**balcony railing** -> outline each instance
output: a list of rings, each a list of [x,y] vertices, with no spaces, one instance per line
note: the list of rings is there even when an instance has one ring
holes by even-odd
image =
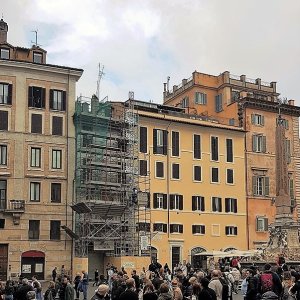
[[[25,200],[10,200],[9,202],[9,206],[4,210],[7,212],[17,212],[21,213],[25,211]]]

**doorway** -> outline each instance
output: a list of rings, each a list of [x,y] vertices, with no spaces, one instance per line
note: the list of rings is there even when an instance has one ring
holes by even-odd
[[[27,277],[25,278],[31,279],[34,274],[39,280],[44,280],[45,274],[44,275],[45,265],[45,255],[43,252],[39,251],[29,251],[22,253],[21,262],[21,272],[22,276]]]
[[[5,281],[7,280],[7,276],[8,258],[8,244],[0,244],[0,281]]]
[[[199,254],[207,251],[204,248],[200,247],[196,247],[191,250],[191,264],[194,269],[201,269],[205,270],[207,267],[207,256],[197,255],[195,254]]]

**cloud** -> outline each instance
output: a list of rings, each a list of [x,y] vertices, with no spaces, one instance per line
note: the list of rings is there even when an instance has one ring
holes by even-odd
[[[77,94],[90,95],[96,91],[97,67],[99,62],[105,65],[105,75],[101,83],[101,96],[109,95],[110,100],[123,100],[127,98],[129,90],[133,90],[137,99],[161,102],[163,86],[167,76],[171,76],[171,85],[180,83],[183,78],[190,77],[194,70],[217,75],[226,70],[236,74],[244,74],[253,78],[259,77],[266,81],[278,81],[278,90],[284,96],[295,99],[300,99],[298,85],[300,58],[300,42],[298,38],[300,33],[300,2],[296,0],[264,0],[241,1],[237,0],[187,0],[183,1],[175,0],[88,0],[84,1],[78,0],[27,0],[24,6],[24,0],[6,0],[3,6],[3,12],[6,20],[9,24],[9,40],[14,44],[22,45],[29,44],[29,37],[34,38],[30,32],[34,28],[39,28],[39,40],[48,53],[48,62],[82,68],[86,71],[78,85]]]

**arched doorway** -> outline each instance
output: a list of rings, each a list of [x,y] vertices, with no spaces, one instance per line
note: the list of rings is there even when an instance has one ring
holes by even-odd
[[[195,255],[201,253],[206,252],[206,249],[205,249],[201,247],[196,247],[191,250],[191,264],[194,269],[206,269],[207,267],[207,256],[205,255]]]
[[[21,275],[29,279],[34,275],[40,280],[44,280],[45,260],[45,253],[40,251],[33,250],[31,251],[23,252],[21,256]]]

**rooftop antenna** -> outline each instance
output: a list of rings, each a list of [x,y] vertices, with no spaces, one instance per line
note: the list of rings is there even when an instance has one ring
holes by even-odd
[[[37,47],[42,45],[38,44],[38,29],[30,31],[35,33],[35,42],[33,41],[30,42],[32,43]]]
[[[101,68],[101,64],[99,62],[98,67],[98,75],[97,86],[96,95],[99,100],[100,92],[100,84],[102,77],[103,76],[105,75],[104,70],[104,66],[103,64]]]

